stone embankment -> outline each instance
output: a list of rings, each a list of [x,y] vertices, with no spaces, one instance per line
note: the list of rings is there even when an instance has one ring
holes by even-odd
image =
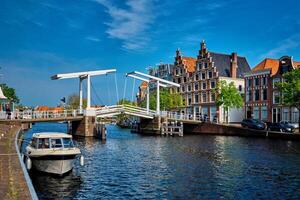
[[[18,151],[18,144],[16,143],[17,137],[21,129],[21,126],[17,125],[0,124],[0,199],[20,199],[24,200],[29,199],[33,199],[37,198],[26,170],[23,163],[21,163],[21,157]]]
[[[211,134],[215,135],[234,136],[256,137],[263,137],[280,139],[295,140],[300,140],[300,134],[296,133],[291,134],[289,133],[284,133],[262,130],[264,131],[250,129],[232,125],[224,125],[209,123],[205,123],[191,124],[185,123],[184,126],[184,133],[187,134]]]

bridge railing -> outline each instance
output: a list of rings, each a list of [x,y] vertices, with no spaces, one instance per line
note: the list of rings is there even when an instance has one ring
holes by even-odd
[[[58,118],[75,117],[79,115],[79,110],[67,110],[57,111],[53,110],[45,111],[33,111],[29,110],[27,111],[19,111],[9,112],[1,111],[0,114],[0,119],[6,119],[10,120],[15,119],[21,120],[20,119],[26,120],[35,119],[43,119]]]
[[[176,112],[166,111],[161,111],[161,114],[159,114],[163,117],[165,117],[176,120],[182,120],[199,121],[209,121],[209,119],[208,118],[204,119],[202,117],[200,114],[194,114],[190,113],[184,114]]]

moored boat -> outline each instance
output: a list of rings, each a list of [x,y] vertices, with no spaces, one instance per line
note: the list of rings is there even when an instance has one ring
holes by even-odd
[[[31,162],[33,168],[40,171],[55,174],[62,175],[72,170],[74,161],[77,155],[82,154],[79,148],[75,147],[72,138],[72,136],[64,133],[48,132],[43,132],[34,134],[30,143],[26,148],[25,157],[26,155],[26,164],[28,169],[32,168],[31,167]],[[81,159],[81,164],[83,164],[83,156]]]

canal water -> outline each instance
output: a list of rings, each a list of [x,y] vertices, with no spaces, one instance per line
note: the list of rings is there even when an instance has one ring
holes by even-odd
[[[300,199],[300,142],[253,138],[214,136],[203,136],[165,137],[142,136],[114,126],[109,126],[106,144],[99,140],[91,138],[79,138],[74,140],[80,148],[85,158],[85,166],[81,167],[78,159],[72,172],[64,177],[55,177],[35,172],[30,174],[39,199]],[[26,133],[26,137],[30,138],[33,132],[50,131],[66,132],[66,125],[55,123],[41,123],[33,126],[31,130]]]

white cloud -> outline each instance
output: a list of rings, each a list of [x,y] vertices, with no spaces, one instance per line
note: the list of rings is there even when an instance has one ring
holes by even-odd
[[[279,57],[286,53],[290,50],[296,48],[300,46],[300,35],[298,34],[294,35],[293,35],[283,40],[276,45],[278,46],[276,46],[268,51],[268,52],[262,55],[261,54],[261,58],[270,57],[274,58]]]
[[[155,17],[155,13],[153,10],[153,2],[149,0],[127,0],[125,4],[127,8],[120,8],[110,2],[112,1],[102,0],[94,0],[104,6],[107,10],[107,12],[111,18],[111,21],[104,23],[108,26],[107,33],[111,38],[115,38],[120,40],[123,42],[122,47],[128,50],[139,50],[144,48],[149,41],[149,35],[147,31],[149,31],[151,25],[154,21]]]
[[[100,42],[101,40],[100,39],[93,36],[89,36],[85,37],[85,39],[93,42]]]

